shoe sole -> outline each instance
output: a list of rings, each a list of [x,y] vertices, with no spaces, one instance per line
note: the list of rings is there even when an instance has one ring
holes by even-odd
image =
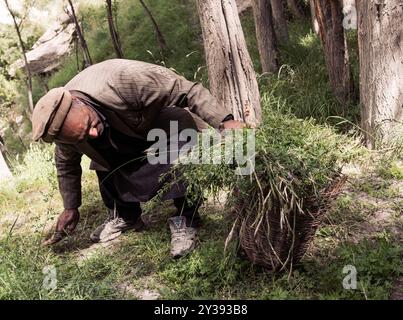
[[[171,253],[172,258],[176,260],[184,257],[188,255],[192,252],[193,252],[196,246],[197,245],[193,245],[192,247],[185,252],[180,254],[177,254],[175,255]]]
[[[196,237],[193,242],[192,246],[183,253],[174,255],[171,250],[170,254],[173,259],[178,259],[184,257],[188,255],[195,250],[198,243],[198,241]]]

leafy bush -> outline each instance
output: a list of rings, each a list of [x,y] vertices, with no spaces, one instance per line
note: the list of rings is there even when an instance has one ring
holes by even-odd
[[[225,188],[231,190],[235,187],[246,194],[251,195],[253,190],[264,189],[268,186],[272,187],[276,186],[287,185],[301,198],[314,194],[326,187],[328,183],[340,170],[343,164],[350,161],[363,152],[357,140],[346,135],[338,134],[335,129],[327,125],[317,125],[313,119],[299,119],[290,113],[285,113],[278,111],[268,95],[263,95],[263,124],[255,130],[255,169],[253,174],[249,176],[237,175],[235,166],[228,164],[223,165],[205,164],[179,164],[179,168],[183,173],[183,178],[186,182],[190,191],[196,197],[200,196],[200,192],[216,195],[220,189]],[[212,148],[218,148],[223,154],[222,145],[216,145]]]
[[[241,245],[250,259],[255,263],[263,265],[273,270],[297,263],[304,253],[317,225],[317,218],[325,211],[329,198],[328,193],[336,195],[340,185],[339,178],[342,166],[360,154],[359,142],[346,135],[337,134],[334,129],[327,125],[316,125],[313,119],[297,119],[294,115],[282,113],[273,108],[268,98],[263,96],[264,116],[263,124],[255,131],[254,171],[249,175],[237,175],[241,163],[219,165],[209,164],[180,164],[176,167],[183,173],[176,179],[183,179],[188,186],[188,192],[194,201],[209,193],[215,196],[223,187],[230,191],[230,200],[235,206],[234,225],[233,229],[239,236]],[[192,157],[194,153],[203,159],[206,152],[223,156],[226,150],[223,143],[216,144],[209,150],[205,150],[203,142],[190,153]],[[235,153],[249,151],[246,144],[251,142],[246,139],[238,140],[234,147]]]

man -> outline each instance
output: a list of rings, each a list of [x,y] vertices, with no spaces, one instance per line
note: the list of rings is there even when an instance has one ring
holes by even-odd
[[[133,60],[113,59],[96,64],[82,71],[63,87],[52,89],[36,103],[32,118],[33,128],[33,139],[56,143],[55,156],[60,191],[63,199],[65,211],[58,218],[55,235],[44,244],[53,244],[74,230],[79,220],[80,215],[78,209],[81,204],[81,157],[84,153],[92,160],[91,167],[97,173],[101,196],[109,214],[107,220],[91,234],[91,239],[96,242],[104,242],[115,238],[126,230],[139,230],[143,225],[140,202],[146,202],[156,195],[166,181],[161,181],[160,177],[170,169],[170,164],[150,164],[144,156],[144,151],[150,147],[153,142],[147,141],[147,135],[150,130],[158,128],[168,133],[167,143],[176,138],[169,135],[171,122],[177,121],[179,131],[186,129],[198,129],[194,117],[201,124],[200,118],[213,127],[222,129],[241,128],[244,124],[238,121],[234,121],[232,115],[200,84],[191,82],[164,67]],[[178,184],[173,186],[163,194],[163,199],[173,199],[177,210],[176,215],[169,219],[171,234],[171,252],[174,257],[179,257],[189,252],[194,248],[196,231],[200,221],[198,210],[199,204],[187,204],[184,185]]]

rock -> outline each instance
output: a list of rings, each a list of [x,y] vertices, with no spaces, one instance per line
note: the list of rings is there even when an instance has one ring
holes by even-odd
[[[19,126],[22,124],[23,120],[23,116],[21,114],[19,117],[18,115],[15,119],[16,124]]]
[[[31,50],[26,53],[27,58],[31,73],[34,74],[45,74],[55,70],[60,66],[63,61],[63,58],[70,52],[73,47],[75,31],[75,27],[71,18],[65,13],[61,18],[52,25],[38,40],[33,46]],[[25,66],[24,60],[20,59],[11,66],[10,71],[11,75],[15,74],[17,69],[23,69]]]

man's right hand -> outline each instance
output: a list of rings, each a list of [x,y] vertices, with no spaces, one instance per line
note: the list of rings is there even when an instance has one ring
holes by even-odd
[[[68,235],[74,231],[80,219],[80,215],[78,209],[65,209],[61,215],[58,218],[55,232],[52,237],[44,242],[43,245],[52,245],[60,241],[64,236]]]

